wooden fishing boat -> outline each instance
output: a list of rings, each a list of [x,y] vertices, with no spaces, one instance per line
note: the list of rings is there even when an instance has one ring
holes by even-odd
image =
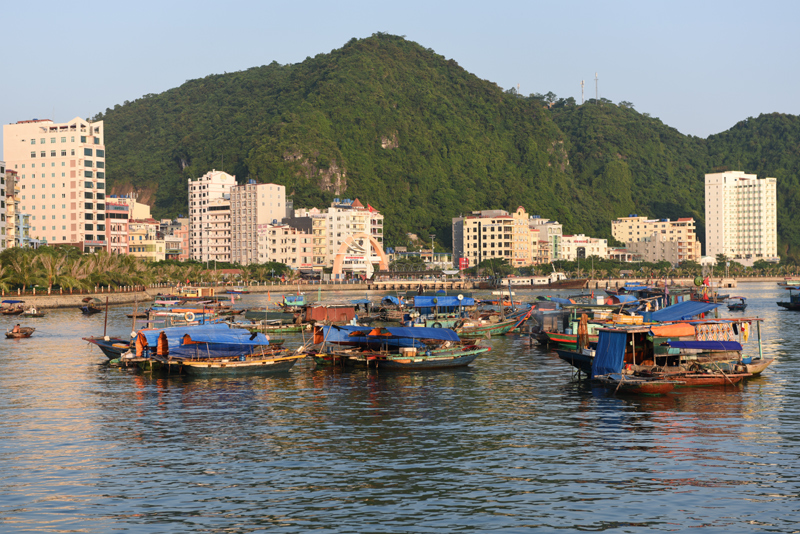
[[[30,308],[19,315],[20,317],[27,318],[38,318],[45,317],[45,313],[35,308]]]
[[[142,312],[140,312],[128,314],[127,315],[128,318],[144,319],[148,319],[149,315],[150,314],[146,311]]]
[[[607,375],[596,376],[592,379],[594,383],[614,392],[616,394],[647,395],[662,395],[669,392],[682,383],[680,380],[666,380],[633,376],[627,376],[623,374],[612,373]]]
[[[319,326],[314,329],[313,343],[322,345],[319,349],[308,351],[318,365],[339,365],[349,367],[361,367],[394,370],[415,370],[440,369],[467,366],[480,355],[489,351],[490,347],[483,347],[473,343],[461,341],[453,330],[421,327],[391,327],[379,328],[348,326]]]
[[[588,376],[591,376],[592,362],[595,354],[595,350],[584,349],[580,351],[557,349],[555,351],[559,358],[573,366],[579,371],[584,373]]]
[[[767,359],[762,358],[758,359],[753,359],[748,363],[742,363],[741,366],[743,372],[748,373],[752,375],[758,375],[762,373],[766,368],[774,362],[774,359]]]
[[[539,336],[545,343],[555,345],[566,347],[576,347],[578,342],[579,334],[572,333],[554,332],[545,331],[540,332]],[[598,339],[598,334],[589,334],[588,339],[589,343],[596,343]]]
[[[784,288],[789,291],[789,301],[780,301],[776,304],[791,311],[796,311],[800,310],[800,286],[788,286]]]
[[[131,345],[130,341],[123,338],[111,337],[89,337],[81,339],[99,347],[105,356],[110,360],[119,357],[130,349]]]
[[[249,294],[250,292],[249,290],[244,287],[235,287],[226,290],[227,295],[228,294]]]
[[[102,303],[99,299],[92,297],[87,297],[82,299],[83,305],[79,307],[84,315],[90,315],[98,313],[102,311]]]
[[[463,338],[481,338],[487,336],[503,335],[511,331],[517,323],[516,319],[500,321],[494,323],[483,324],[470,321],[465,322],[462,326],[456,329],[456,333]]]
[[[8,330],[6,333],[6,337],[9,339],[13,339],[28,338],[32,335],[36,328],[28,327],[22,327],[17,331]]]
[[[242,356],[238,359],[216,359],[204,361],[200,360],[185,360],[175,363],[179,371],[184,372],[188,375],[205,376],[263,375],[287,372],[300,360],[304,358],[306,354],[289,354],[282,350],[282,354],[266,356]]]
[[[747,307],[746,297],[730,297],[730,300],[738,300],[738,302],[732,302],[727,305],[729,311],[744,311]]]

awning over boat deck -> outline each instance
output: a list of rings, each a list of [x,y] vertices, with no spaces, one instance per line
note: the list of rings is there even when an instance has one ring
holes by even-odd
[[[675,348],[690,349],[709,351],[742,351],[742,346],[740,343],[733,341],[669,341],[668,345]]]
[[[713,310],[723,304],[719,303],[710,303],[698,301],[684,301],[651,313],[652,320],[658,322],[665,322],[687,320]]]

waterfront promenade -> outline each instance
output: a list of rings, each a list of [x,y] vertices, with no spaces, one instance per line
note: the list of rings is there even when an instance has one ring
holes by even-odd
[[[281,295],[302,292],[310,295],[319,292],[344,291],[362,295],[367,292],[400,291],[415,290],[421,286],[426,291],[443,289],[448,291],[457,290],[471,291],[476,289],[481,280],[466,279],[448,280],[423,279],[419,280],[352,281],[311,283],[281,282],[254,284],[246,288],[252,293],[273,293],[275,300]],[[54,293],[50,295],[39,293],[35,294],[13,291],[3,293],[2,299],[11,299],[24,300],[27,305],[32,305],[44,309],[78,307],[85,297],[95,297],[105,302],[108,297],[109,306],[120,305],[129,305],[137,301],[145,305],[159,294],[168,294],[174,291],[174,286],[167,284],[158,284],[153,286],[129,288],[109,291],[104,287],[92,292]],[[629,283],[652,284],[656,282],[663,283],[663,279],[626,278],[615,279],[589,280],[587,289],[617,288]],[[712,279],[715,288],[736,288],[739,282],[783,282],[783,277],[750,277],[746,278]],[[670,278],[668,283],[687,287],[693,284],[693,279],[688,278],[674,279]],[[216,295],[224,295],[229,286],[215,286]],[[581,290],[557,290],[575,293]],[[540,289],[549,289],[545,285]]]

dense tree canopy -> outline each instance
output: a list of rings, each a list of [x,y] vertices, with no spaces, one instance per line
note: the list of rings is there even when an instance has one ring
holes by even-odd
[[[774,114],[744,121],[727,132],[705,139],[686,136],[624,102],[617,106],[605,99],[580,105],[551,93],[523,96],[468,73],[454,61],[401,37],[377,34],[365,39],[353,39],[340,48],[293,65],[273,64],[189,81],[177,88],[108,109],[94,118],[105,119],[109,184],[115,193],[137,190],[142,201],[153,203],[155,216],[174,216],[187,211],[186,178],[197,178],[215,167],[236,174],[240,182],[247,179],[284,184],[296,207],[327,206],[335,196],[361,198],[386,215],[386,245],[405,244],[407,232],[435,233],[449,246],[452,217],[477,209],[516,209],[520,204],[532,213],[564,222],[566,232],[610,238],[610,220],[631,213],[655,217],[694,217],[703,238],[704,173],[728,169],[778,177],[780,247],[783,255],[800,255],[800,169],[800,123],[797,117]]]

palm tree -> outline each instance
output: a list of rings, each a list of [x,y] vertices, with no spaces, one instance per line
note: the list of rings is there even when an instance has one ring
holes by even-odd
[[[53,254],[41,254],[36,258],[41,269],[37,271],[38,278],[48,286],[48,295],[52,290],[53,284],[61,284],[61,278],[65,268],[67,259],[66,255],[57,256]]]

